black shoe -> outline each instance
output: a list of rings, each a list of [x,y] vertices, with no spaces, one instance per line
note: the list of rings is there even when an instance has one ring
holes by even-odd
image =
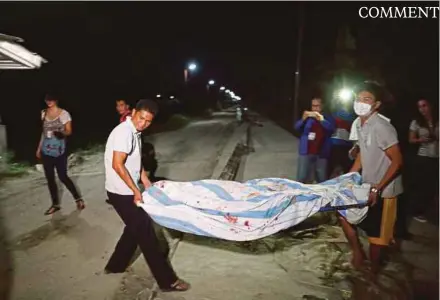
[[[108,199],[106,199],[105,202],[110,205],[111,205],[110,200]]]
[[[61,208],[59,206],[53,205],[43,214],[46,215],[51,215],[60,210]]]
[[[122,271],[113,271],[106,269],[104,269],[104,274],[115,274],[124,273],[125,271],[126,270]]]

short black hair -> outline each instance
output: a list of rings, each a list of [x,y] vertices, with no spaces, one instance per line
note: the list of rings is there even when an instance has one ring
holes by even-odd
[[[375,81],[364,81],[364,82],[360,84],[355,87],[354,91],[356,95],[363,91],[366,91],[374,95],[376,101],[385,102],[387,97],[387,93],[384,87],[377,82]]]
[[[140,99],[136,104],[135,110],[138,111],[144,110],[151,113],[151,114],[156,115],[158,112],[158,106],[156,102],[150,99]]]
[[[126,100],[122,98],[119,98],[115,101],[117,102],[121,102],[121,101],[125,103],[126,105],[127,103],[127,101]]]

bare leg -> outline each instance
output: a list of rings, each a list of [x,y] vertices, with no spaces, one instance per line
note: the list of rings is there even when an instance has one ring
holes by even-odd
[[[346,219],[341,216],[339,218],[342,228],[350,246],[353,252],[352,265],[357,269],[361,268],[365,259],[366,259],[366,255],[364,251],[363,250],[358,237],[356,229],[349,223],[348,223]]]
[[[382,249],[383,251],[384,246],[372,244],[370,244],[369,250],[371,265],[373,267],[371,267],[373,274],[377,274],[378,273],[380,269],[381,259]]]

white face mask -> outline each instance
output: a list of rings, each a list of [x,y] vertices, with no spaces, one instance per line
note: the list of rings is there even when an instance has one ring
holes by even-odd
[[[372,106],[369,104],[356,101],[354,103],[354,109],[355,113],[359,116],[367,116],[371,111]]]

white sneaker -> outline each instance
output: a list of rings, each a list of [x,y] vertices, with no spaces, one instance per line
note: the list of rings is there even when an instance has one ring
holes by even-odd
[[[422,216],[416,216],[412,218],[417,221],[422,223],[426,223],[427,221],[426,217]]]

